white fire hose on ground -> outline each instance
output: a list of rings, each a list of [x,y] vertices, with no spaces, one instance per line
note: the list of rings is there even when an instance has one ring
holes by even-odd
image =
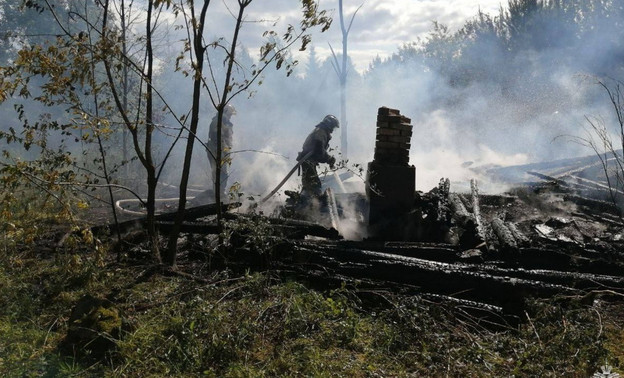
[[[313,151],[311,151],[307,154],[300,160],[295,165],[288,173],[280,183],[268,194],[259,201],[259,204],[262,205],[276,193],[287,181],[298,168],[304,162],[313,154]]]
[[[116,208],[124,213],[134,215],[144,216],[147,213],[144,211],[140,211],[130,210],[123,207],[124,204],[130,204],[143,203],[147,201],[146,199],[123,199],[121,200],[117,200],[115,203]],[[179,198],[175,197],[171,198],[163,198],[155,199],[156,204],[157,203],[170,202],[174,202],[179,201]],[[187,200],[191,200],[196,197],[188,197]]]
[[[311,151],[298,161],[282,180],[274,189],[259,201],[260,206],[268,200],[282,187],[300,166],[304,162],[314,153]],[[115,207],[124,213],[134,215],[145,215],[145,211],[140,211],[130,210],[123,207],[124,204],[133,204],[145,202],[146,199],[123,199],[115,202]],[[344,185],[337,172],[333,171],[334,178],[335,178],[342,193],[347,193]],[[172,198],[163,198],[155,199],[155,203],[172,202],[179,201],[180,198],[174,197]],[[174,187],[175,186],[165,183],[162,185]],[[192,200],[196,197],[188,197],[187,200]]]
[[[123,199],[115,201],[115,207],[121,212],[126,214],[143,216],[147,213],[144,211],[139,211],[126,209],[123,205],[130,204],[137,204],[144,203],[148,200],[144,199],[131,198],[133,199]],[[171,202],[175,202],[179,201],[179,197],[174,197],[170,198],[159,198],[155,199],[155,203]],[[176,186],[163,182],[162,181],[161,185],[165,187],[176,188]],[[189,188],[188,191],[201,192],[201,190]],[[190,197],[187,197],[187,200],[192,200],[196,197],[194,196]]]

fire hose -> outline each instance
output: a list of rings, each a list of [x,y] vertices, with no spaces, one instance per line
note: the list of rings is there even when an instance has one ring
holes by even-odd
[[[146,213],[146,211],[142,211],[130,210],[124,207],[124,205],[129,204],[138,204],[145,203],[148,199],[142,199],[135,198],[131,199],[123,199],[115,201],[115,207],[123,213],[133,215],[144,216]],[[155,201],[157,203],[165,203],[169,202],[174,203],[179,201],[179,197],[173,197],[171,198],[156,198]],[[166,187],[177,188],[176,186],[163,182],[162,185]],[[194,189],[187,189],[190,191],[200,192],[200,190]],[[192,196],[187,198],[187,200],[191,200],[196,197]]]
[[[311,151],[308,153],[301,159],[295,165],[288,173],[284,178],[272,191],[259,201],[259,205],[263,204],[275,194],[288,180],[292,175],[299,167],[302,163],[306,161],[313,153],[315,151]]]
[[[288,180],[300,166],[304,162],[312,155],[314,151],[310,151],[299,160],[293,167],[276,187],[269,193],[259,201],[259,205],[263,204],[275,194]],[[116,207],[122,211],[128,213],[142,216],[143,212],[134,211],[128,210],[123,208],[122,204],[127,202],[136,203],[141,201],[137,199],[130,199],[128,200],[120,200],[116,202]],[[176,198],[168,198],[166,199],[157,199],[156,202],[164,202],[169,201],[176,200]],[[344,187],[341,181],[339,181],[340,187],[344,192]],[[337,181],[340,178],[335,174]]]

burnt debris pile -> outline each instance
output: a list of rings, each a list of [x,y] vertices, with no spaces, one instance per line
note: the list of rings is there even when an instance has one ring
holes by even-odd
[[[473,182],[469,193],[452,193],[447,179],[442,179],[439,186],[427,193],[418,193],[407,219],[413,216],[425,217],[419,226],[403,227],[403,230],[417,230],[410,241],[394,241],[375,238],[360,241],[338,240],[291,240],[276,263],[281,269],[291,269],[308,278],[315,277],[315,282],[354,281],[360,287],[379,287],[441,299],[470,306],[476,305],[507,313],[521,312],[527,297],[549,297],[560,295],[570,298],[584,298],[590,301],[596,298],[621,300],[624,296],[624,224],[598,217],[592,209],[570,203],[552,193],[539,193],[524,188],[502,195],[485,195],[479,193],[477,182]]]
[[[435,188],[426,193],[415,190],[416,169],[409,160],[412,131],[411,121],[397,110],[384,107],[378,109],[374,160],[368,164],[366,194],[326,192],[327,204],[311,217],[291,206],[292,217],[284,217],[285,211],[275,211],[281,217],[226,212],[225,219],[237,225],[230,233],[229,248],[222,265],[243,269],[273,269],[318,285],[330,286],[351,282],[362,288],[391,290],[506,312],[519,312],[526,297],[548,297],[559,294],[580,298],[624,298],[624,225],[619,207],[599,199],[606,197],[603,185],[591,174],[596,164],[582,159],[496,170],[498,175],[509,180],[519,178],[514,189],[499,195],[481,194],[477,180],[471,180],[469,191],[454,192],[449,179],[443,178]],[[188,209],[182,231],[189,235],[186,240],[209,239],[225,230],[216,226],[214,218],[217,208],[214,204]],[[158,215],[156,225],[164,234],[170,229],[174,213]],[[366,231],[348,241],[344,231],[355,226]],[[224,212],[242,205],[234,203],[223,207]],[[542,180],[538,182],[526,182],[526,176]],[[126,223],[129,228],[135,226],[137,220]],[[590,194],[603,196],[593,199]]]

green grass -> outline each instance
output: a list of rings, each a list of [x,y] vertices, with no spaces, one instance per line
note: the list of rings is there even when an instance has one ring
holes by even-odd
[[[356,287],[344,287],[328,292],[315,291],[298,282],[280,280],[270,273],[229,276],[227,272],[214,273],[206,284],[177,275],[150,274],[150,266],[125,262],[118,265],[108,258],[102,266],[102,256],[86,247],[77,249],[42,254],[26,249],[5,253],[0,260],[0,375],[12,377],[35,376],[209,376],[219,377],[336,376],[589,376],[606,363],[621,370],[624,358],[621,305],[584,305],[573,299],[543,300],[531,302],[519,326],[492,328],[456,308],[428,303],[413,297],[401,297],[382,292],[364,302]],[[102,298],[108,296],[125,321],[115,348],[102,356],[67,348],[64,341],[72,308],[86,294]]]

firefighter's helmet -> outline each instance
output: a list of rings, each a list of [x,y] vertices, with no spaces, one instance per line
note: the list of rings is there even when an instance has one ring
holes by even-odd
[[[229,117],[236,114],[237,113],[235,107],[229,104],[227,104],[224,108],[224,115],[228,116]]]
[[[334,131],[332,130],[339,127],[339,122],[337,118],[332,115],[328,115],[324,117],[324,118],[321,122],[320,126],[330,131]]]

